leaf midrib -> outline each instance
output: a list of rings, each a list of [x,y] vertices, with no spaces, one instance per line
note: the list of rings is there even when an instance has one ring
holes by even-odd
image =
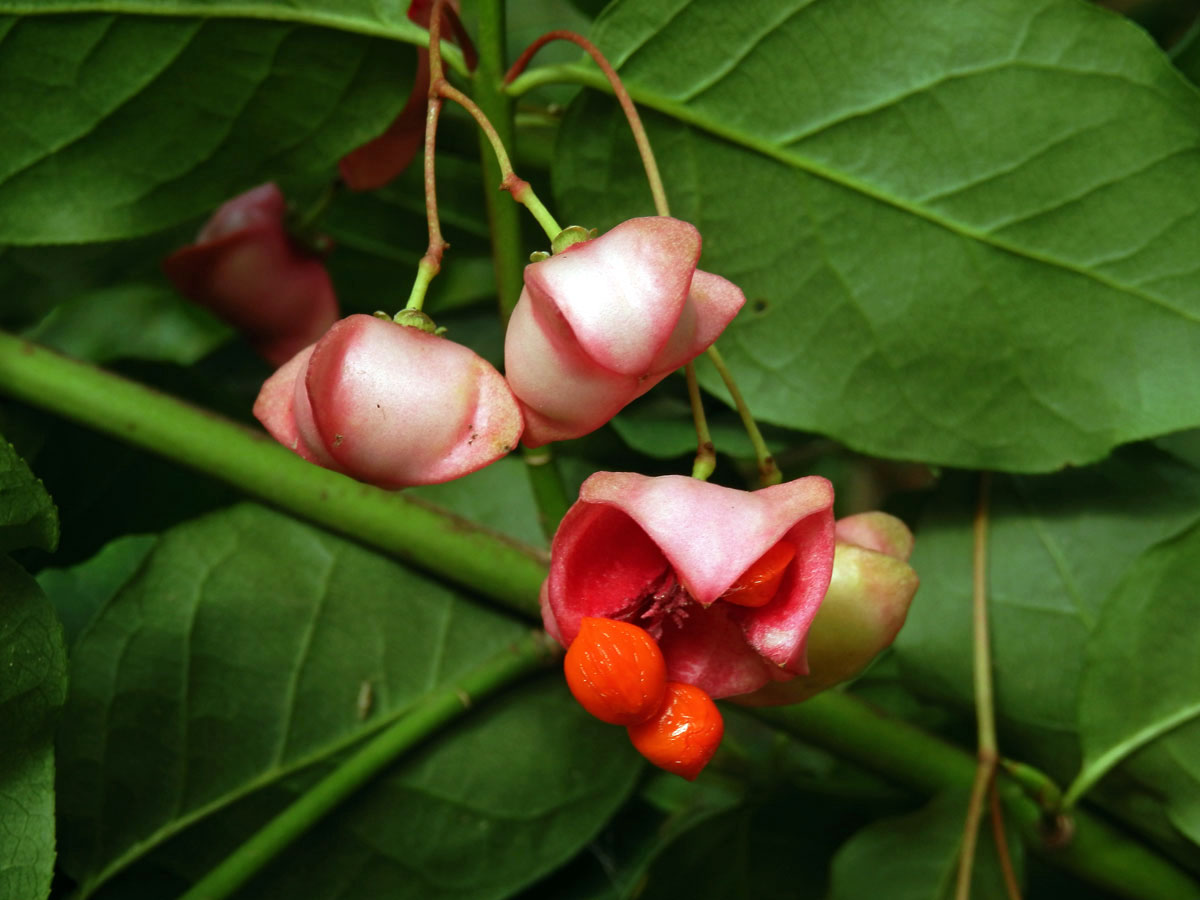
[[[625,85],[636,103],[748,150],[913,216],[959,236],[1026,260],[1070,273],[1096,283],[1110,290],[1136,298],[1190,322],[1200,324],[1200,315],[1179,308],[1133,285],[1122,282],[1090,268],[1004,240],[987,231],[959,222],[794,151],[789,151],[769,140],[726,125],[673,99],[633,82]],[[519,95],[534,87],[555,83],[577,84],[611,94],[612,90],[604,75],[583,63],[544,67],[514,81],[510,94]]]

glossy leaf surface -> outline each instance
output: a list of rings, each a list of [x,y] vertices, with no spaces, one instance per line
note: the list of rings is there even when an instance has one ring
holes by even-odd
[[[402,103],[396,87],[411,78],[413,53],[387,41],[281,22],[204,18],[95,15],[0,16],[0,104],[10,113],[0,131],[0,242],[14,244],[70,243],[134,237],[199,216],[253,185],[282,176],[331,171],[339,156],[383,129]]]
[[[1200,373],[1190,363],[1200,349],[1200,306],[1192,248],[1200,237],[1200,98],[1143,33],[1126,21],[1072,0],[992,0],[964,5],[945,0],[909,7],[881,28],[879,7],[869,3],[760,2],[740,5],[735,16],[721,0],[612,3],[593,31],[643,106],[675,214],[698,225],[706,241],[701,265],[740,284],[750,302],[721,343],[755,413],[775,423],[829,435],[874,455],[1015,471],[1045,471],[1102,458],[1115,444],[1196,424],[1196,405],[1181,400],[1200,391]],[[605,228],[650,206],[626,127],[610,99],[585,91],[571,107],[560,138],[555,187],[571,221]],[[711,372],[704,385],[721,392]]]

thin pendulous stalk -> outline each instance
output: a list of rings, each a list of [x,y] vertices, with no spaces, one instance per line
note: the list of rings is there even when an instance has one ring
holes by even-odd
[[[973,526],[973,584],[972,597],[973,615],[974,679],[977,725],[977,764],[966,816],[955,893],[956,900],[969,900],[975,851],[985,798],[995,779],[998,754],[996,738],[987,603],[987,544],[989,509],[990,475],[985,472],[980,475],[978,500]]]
[[[656,210],[659,216],[670,216],[670,211],[661,176],[649,139],[635,104],[616,71],[599,49],[590,41],[578,33],[567,30],[554,30],[543,35],[530,44],[510,69],[503,80],[506,86],[521,74],[535,54],[546,44],[555,40],[564,40],[575,44],[587,52],[606,77],[626,117],[644,167]]]

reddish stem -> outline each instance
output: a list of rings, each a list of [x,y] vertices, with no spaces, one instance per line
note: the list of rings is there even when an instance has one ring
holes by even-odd
[[[424,182],[429,241],[425,257],[434,267],[434,275],[438,271],[444,251],[448,246],[441,232],[438,212],[436,190],[435,159],[436,133],[443,102],[440,97],[429,98],[426,122],[424,173]]]
[[[541,47],[553,40],[565,40],[577,45],[589,54],[607,78],[626,117],[643,163],[657,212],[661,217],[670,215],[667,199],[657,164],[645,129],[633,101],[616,71],[598,48],[583,36],[568,30],[554,30],[543,35],[530,44],[506,74],[503,84],[507,85],[520,74]]]
[[[990,788],[990,802],[993,836],[1006,889],[1009,900],[1021,900],[1021,893],[1013,866],[1008,844],[1003,817],[1003,810],[994,776]]]
[[[513,198],[527,207],[552,239],[562,230],[534,193],[527,182],[516,176],[504,145],[492,123],[474,101],[450,84],[445,77],[440,50],[441,21],[446,0],[434,0],[429,27],[430,88],[429,93],[431,104],[444,98],[456,102],[471,115],[493,148],[502,177],[500,188],[509,192]],[[428,198],[432,189],[429,183],[430,163],[426,164],[426,193]],[[427,133],[426,152],[431,153],[432,141]],[[430,215],[431,223],[436,217],[436,208]],[[433,240],[433,232],[431,224],[431,247]]]

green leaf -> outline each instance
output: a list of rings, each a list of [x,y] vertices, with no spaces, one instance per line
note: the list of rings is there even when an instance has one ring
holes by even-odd
[[[388,41],[287,22],[99,15],[0,17],[0,104],[8,111],[0,135],[0,242],[15,244],[87,242],[138,236],[196,217],[259,182],[290,175],[333,171],[339,157],[384,129],[404,102],[414,67],[414,52]],[[48,4],[0,4],[0,10],[49,12]],[[280,17],[286,12],[282,4],[262,3],[254,9]],[[217,4],[194,4],[191,10],[217,16],[223,9]],[[145,12],[179,11],[185,7],[144,3]]]
[[[57,510],[41,481],[36,478],[14,448],[0,436],[0,554],[27,547],[36,547],[52,552],[58,544],[59,526]]]
[[[621,729],[609,727],[586,715],[565,689],[555,672],[481,706],[471,716],[377,780],[262,872],[239,896],[265,900],[301,897],[324,900],[388,897],[397,900],[481,900],[508,896],[565,862],[585,844],[625,800],[642,765]],[[152,861],[191,880],[236,845],[274,804],[295,798],[316,772],[309,772],[248,798],[225,814],[211,817],[164,848]]]
[[[326,26],[360,34],[388,37],[413,43],[421,43],[426,32],[407,19],[407,6],[399,4],[383,4],[369,0],[249,0],[245,3],[226,0],[123,0],[118,4],[96,0],[0,0],[0,12],[15,14],[54,14],[109,11],[116,4],[124,13],[141,15],[243,18],[290,21],[302,24]]]
[[[158,540],[155,535],[130,535],[110,541],[91,559],[69,568],[46,568],[37,574],[37,582],[56,610],[63,625],[66,643],[70,646],[104,604],[111,600],[141,564]]]
[[[9,558],[0,555],[0,735],[0,835],[0,900],[35,900],[49,895],[55,855],[53,727],[67,689],[66,660],[61,628],[51,607],[35,582]]]
[[[525,464],[519,456],[509,456],[465,477],[441,484],[408,489],[405,495],[426,499],[474,521],[497,530],[510,537],[536,547],[547,547],[547,540],[539,522],[539,514],[530,486]]]
[[[991,634],[997,711],[1007,752],[1042,766],[1058,778],[1070,778],[1079,762],[1076,707],[1088,636],[1103,619],[1102,604],[1129,564],[1149,547],[1195,523],[1200,507],[1200,480],[1195,471],[1152,449],[1131,447],[1097,467],[1049,476],[998,476],[993,479],[987,560]],[[921,522],[912,562],[923,581],[894,647],[906,679],[913,688],[969,709],[973,703],[971,617],[972,514],[976,500],[976,478],[949,478]]]
[[[697,453],[697,437],[691,408],[686,399],[672,396],[660,390],[636,401],[611,420],[611,424],[625,443],[635,451],[652,457],[665,459]],[[740,421],[727,410],[708,410],[708,424],[716,450],[720,453],[739,458],[754,459],[754,449]],[[768,447],[777,454],[787,446],[782,440],[768,440]]]
[[[78,358],[99,364],[121,359],[142,359],[191,365],[229,338],[230,330],[200,308],[181,297],[165,284],[129,283],[93,291],[58,306],[26,335],[32,340]]]
[[[890,900],[949,900],[953,897],[967,805],[966,794],[953,792],[940,795],[920,810],[905,816],[881,819],[865,828],[844,845],[833,860],[830,900],[859,900],[870,897],[886,897]],[[1004,900],[1008,897],[990,827],[985,820],[979,835],[972,874],[971,897],[975,900]],[[1011,833],[1008,837],[1008,848],[1018,880],[1023,867],[1023,845]]]
[[[72,657],[73,685],[60,737],[63,863],[87,892],[175,836],[191,851],[166,856],[212,861],[272,815],[356,741],[395,718],[429,691],[455,678],[524,633],[524,626],[465,601],[448,589],[366,550],[259,507],[242,505],[176,527],[163,534],[139,570],[80,637]],[[622,732],[591,721],[578,711],[557,677],[524,699],[485,705],[454,732],[460,736],[401,767],[396,787],[380,786],[336,816],[325,837],[354,854],[368,851],[354,835],[387,826],[380,865],[390,872],[427,867],[433,877],[482,879],[463,859],[487,855],[487,867],[500,867],[491,846],[528,880],[577,850],[621,801],[639,765]],[[310,851],[301,851],[271,877],[285,882]],[[452,842],[462,850],[443,859],[436,848]],[[308,879],[337,879],[340,869],[332,867]],[[468,815],[467,801],[481,805]]]
[[[1079,696],[1079,722],[1084,752],[1084,766],[1071,791],[1077,796],[1114,768],[1127,760],[1134,761],[1134,777],[1158,790],[1176,827],[1200,844],[1200,652],[1200,623],[1196,617],[1195,590],[1200,577],[1200,528],[1193,528],[1179,537],[1148,550],[1130,568],[1102,607],[1100,619],[1089,641]]]
[[[825,434],[874,455],[981,468],[1040,472],[1098,459],[1119,443],[1198,424],[1200,413],[1187,399],[1200,393],[1200,302],[1193,249],[1200,237],[1200,98],[1137,26],[1075,0],[943,0],[911,5],[883,25],[873,3],[757,0],[728,15],[723,0],[648,0],[612,4],[595,24],[594,39],[616,64],[643,108],[676,216],[696,223],[705,237],[701,266],[738,282],[750,301],[720,344],[755,414],[777,424]],[[605,227],[650,211],[649,196],[627,129],[610,98],[584,91],[563,122],[554,184],[569,221]],[[599,84],[595,69],[579,67],[563,76]],[[711,373],[703,384],[724,397]]]

